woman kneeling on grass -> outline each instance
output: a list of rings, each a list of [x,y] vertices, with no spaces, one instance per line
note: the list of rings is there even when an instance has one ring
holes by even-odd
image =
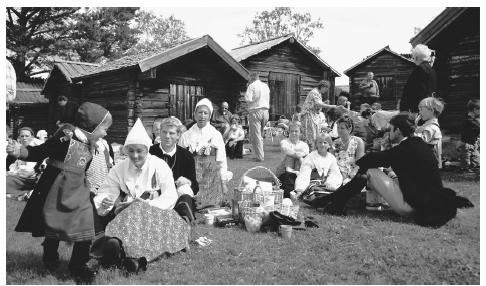
[[[307,144],[299,139],[300,137],[300,130],[301,126],[300,122],[291,122],[289,125],[289,139],[284,139],[280,142],[281,152],[284,157],[282,161],[277,168],[276,174],[283,185],[281,187],[284,191],[284,197],[289,198],[291,190],[294,190],[296,177],[299,173],[304,157],[309,154],[309,148]]]
[[[203,97],[196,105],[194,113],[195,124],[184,133],[182,135],[178,143],[182,147],[189,150],[194,156],[196,167],[196,178],[199,184],[199,191],[195,201],[203,206],[212,205],[217,205],[222,204],[226,190],[225,181],[231,179],[232,173],[227,171],[227,161],[224,141],[220,132],[209,123],[213,109],[212,102]]]
[[[110,171],[108,176],[94,198],[94,203],[99,216],[115,215],[114,219],[107,224],[106,231],[107,237],[96,242],[92,250],[93,254],[101,256],[102,266],[121,266],[115,258],[125,255],[132,257],[144,257],[149,262],[166,252],[174,253],[187,247],[189,231],[189,226],[173,209],[176,204],[178,197],[171,170],[164,160],[148,153],[151,141],[139,118],[130,131],[124,145],[124,152],[129,156],[125,160],[115,165]]]
[[[342,186],[343,178],[339,169],[336,158],[330,153],[328,151],[330,147],[330,138],[326,135],[321,133],[317,137],[315,144],[316,144],[317,150],[313,151],[304,159],[298,176],[295,182],[295,192],[298,197],[306,191],[305,193],[312,191],[312,189],[316,187],[328,191],[333,191]]]

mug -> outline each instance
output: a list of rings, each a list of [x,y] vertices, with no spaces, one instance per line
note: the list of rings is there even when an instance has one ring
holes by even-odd
[[[279,228],[279,232],[282,237],[286,239],[290,239],[292,234],[292,226],[288,225],[280,225]]]
[[[208,225],[213,225],[214,223],[214,215],[210,214],[206,214],[204,215],[205,219],[205,223]]]

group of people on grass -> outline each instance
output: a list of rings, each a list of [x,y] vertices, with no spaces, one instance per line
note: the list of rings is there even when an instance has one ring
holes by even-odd
[[[29,232],[34,236],[45,236],[43,260],[45,267],[53,272],[59,264],[58,246],[60,241],[69,241],[74,243],[69,269],[78,280],[90,282],[94,277],[95,271],[87,265],[93,240],[98,254],[108,251],[114,257],[122,251],[122,243],[126,251],[133,245],[144,243],[141,238],[154,237],[164,241],[164,248],[158,248],[157,256],[167,252],[171,253],[187,247],[188,232],[191,227],[181,227],[181,223],[190,226],[194,220],[196,202],[194,198],[197,194],[197,203],[203,206],[221,204],[226,184],[232,174],[227,169],[225,142],[220,132],[210,124],[213,107],[209,99],[202,99],[197,104],[194,111],[195,124],[187,130],[177,118],[166,118],[159,121],[158,143],[153,144],[140,120],[136,121],[126,138],[122,152],[128,157],[115,165],[110,147],[101,141],[112,122],[111,114],[101,106],[86,101],[79,107],[73,124],[63,124],[54,135],[41,145],[31,146],[10,139],[7,148],[7,153],[10,157],[27,162],[38,162],[48,158],[46,168],[38,180],[16,227],[16,231]],[[127,237],[114,239],[105,236],[105,230],[112,225],[127,227],[129,223],[118,219],[120,213],[124,214],[123,220],[143,222],[148,217],[156,217],[165,223],[154,226],[146,222],[141,225],[133,225],[133,230],[126,230]],[[130,233],[136,233],[136,236],[130,237]]]
[[[363,191],[378,193],[384,200],[374,202],[370,209],[380,203],[402,215],[411,216],[421,225],[440,226],[455,216],[457,207],[468,207],[473,206],[467,199],[457,196],[454,191],[444,188],[438,171],[442,166],[442,135],[438,119],[444,108],[444,102],[435,96],[435,74],[431,67],[431,52],[425,45],[418,45],[412,52],[413,59],[417,66],[407,82],[398,111],[379,111],[378,103],[373,99],[374,110],[367,102],[361,105],[361,115],[346,108],[347,99],[343,97],[338,98],[337,105],[330,105],[323,98],[329,87],[329,83],[322,81],[308,95],[302,108],[302,113],[292,117],[298,119],[289,124],[289,138],[281,141],[282,161],[277,169],[286,197],[300,198],[310,205],[324,208],[328,213],[342,215],[346,213],[346,203],[352,196]],[[476,166],[479,155],[479,100],[471,100],[468,104],[468,117],[464,124],[463,137],[467,151],[466,155],[469,166]],[[377,150],[371,150],[375,138],[381,138]],[[370,75],[367,84],[362,84],[369,88],[376,88]],[[327,110],[327,119],[321,109]],[[375,91],[372,97],[378,97]],[[471,133],[473,140],[468,140]]]
[[[91,282],[97,272],[87,263],[92,257],[98,258],[103,266],[121,266],[117,258],[127,250],[146,249],[147,242],[156,245],[147,256],[152,260],[166,252],[172,253],[186,248],[188,236],[197,206],[217,205],[223,203],[226,184],[232,177],[227,165],[227,154],[231,158],[240,158],[245,135],[238,118],[229,112],[227,103],[223,102],[221,110],[214,115],[212,102],[205,98],[195,105],[193,126],[185,126],[176,118],[158,118],[153,125],[153,138],[149,137],[141,121],[137,120],[129,132],[123,146],[123,153],[128,157],[115,165],[112,147],[103,139],[112,123],[111,113],[100,105],[88,102],[81,104],[70,123],[58,122],[59,128],[52,137],[43,142],[32,143],[33,130],[20,128],[18,141],[8,139],[7,154],[17,166],[19,176],[7,180],[7,187],[33,189],[16,227],[16,231],[29,232],[36,237],[45,237],[43,244],[43,263],[48,270],[53,271],[59,266],[58,246],[60,241],[75,242],[68,269],[80,282]],[[439,174],[441,133],[437,118],[445,107],[440,100],[425,91],[417,104],[418,115],[411,109],[402,113],[374,110],[364,104],[360,113],[349,110],[347,98],[341,96],[335,106],[322,99],[331,85],[326,81],[320,81],[307,97],[300,112],[294,115],[288,124],[289,138],[281,141],[282,161],[276,171],[281,181],[286,197],[299,198],[312,206],[323,207],[328,213],[342,215],[346,213],[346,203],[351,197],[367,188],[380,194],[393,210],[402,215],[412,216],[420,225],[439,226],[455,216],[457,207],[472,206],[467,199],[456,196],[454,191],[444,188]],[[262,132],[268,117],[269,86],[260,81],[257,74],[252,74],[245,98],[249,109],[249,135],[257,161],[264,161]],[[479,101],[469,103],[470,113],[465,125],[470,163],[479,165]],[[382,151],[368,152],[370,139],[379,136],[385,136]],[[29,162],[42,162],[47,158],[46,166],[40,178],[34,178]],[[323,190],[326,196],[308,196],[312,190]],[[386,173],[377,167],[387,168]]]

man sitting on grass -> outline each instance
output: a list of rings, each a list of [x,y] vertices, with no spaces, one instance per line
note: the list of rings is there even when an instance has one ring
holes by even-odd
[[[468,207],[474,207],[468,199],[456,195],[454,191],[448,188],[444,188],[440,176],[436,158],[431,148],[420,138],[412,136],[414,129],[414,119],[407,113],[400,113],[392,118],[390,122],[390,140],[397,145],[389,150],[367,154],[355,163],[360,167],[357,175],[348,183],[330,195],[322,199],[320,205],[325,207],[326,212],[337,215],[346,215],[345,205],[350,198],[360,193],[366,185],[380,194],[388,203],[393,210],[400,215],[413,217],[418,225],[439,227],[456,216],[457,208]],[[397,177],[393,179],[388,176],[377,168],[391,166]]]

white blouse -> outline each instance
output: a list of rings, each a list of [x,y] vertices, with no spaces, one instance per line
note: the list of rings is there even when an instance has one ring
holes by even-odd
[[[280,143],[281,152],[284,157],[278,166],[276,170],[276,175],[278,176],[285,172],[285,166],[286,156],[290,156],[295,154],[296,152],[300,152],[304,154],[302,157],[308,156],[309,152],[309,146],[305,142],[298,140],[299,141],[295,144],[290,141],[290,139],[283,139]]]
[[[327,176],[326,182],[332,190],[339,188],[342,184],[343,178],[339,169],[336,158],[329,152],[324,156],[319,155],[318,151],[316,150],[305,157],[300,170],[299,174],[296,179],[295,184],[295,189],[300,191],[304,191],[308,187],[310,183],[310,177],[313,169],[315,168],[320,176]]]
[[[199,128],[196,123],[189,129],[183,133],[179,140],[178,144],[184,148],[188,148],[190,152],[198,152],[202,148],[208,146],[212,148],[216,148],[216,161],[222,162],[222,169],[227,171],[227,161],[226,157],[225,144],[222,136],[220,132],[215,128],[208,123],[205,127]]]
[[[114,207],[105,208],[101,205],[104,198],[109,197],[112,201],[119,197],[121,191],[127,194],[127,202],[135,198],[139,197],[146,191],[154,189],[152,185],[154,174],[156,181],[156,189],[160,188],[161,192],[160,196],[152,200],[147,200],[150,205],[166,210],[173,208],[178,198],[173,177],[171,170],[165,161],[151,154],[147,154],[146,160],[143,166],[140,168],[135,167],[129,158],[127,158],[113,167],[99,189],[97,194],[94,198],[95,207],[99,215],[104,216]]]

